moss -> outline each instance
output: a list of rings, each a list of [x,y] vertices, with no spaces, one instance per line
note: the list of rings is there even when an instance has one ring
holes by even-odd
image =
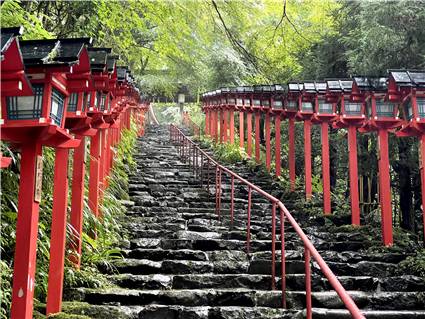
[[[112,318],[117,319],[129,319],[129,315],[126,314],[120,311],[118,307],[105,306],[97,305],[91,305],[87,303],[83,302],[64,302],[62,307],[63,317],[51,317],[57,319],[57,318],[66,319],[84,319],[91,318],[108,319]]]
[[[424,249],[417,251],[416,255],[408,257],[404,261],[400,262],[398,272],[401,274],[407,274],[419,276],[425,278],[425,249]]]
[[[90,319],[92,318],[85,315],[73,314],[61,313],[57,313],[59,314],[55,314],[47,317],[50,319],[50,318],[55,319]]]

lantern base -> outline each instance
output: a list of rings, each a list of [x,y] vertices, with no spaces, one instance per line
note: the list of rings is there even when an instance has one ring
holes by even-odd
[[[336,120],[338,116],[335,114],[314,114],[313,119],[312,117],[312,121],[315,125],[316,124],[322,123],[329,122],[327,123],[332,122]]]
[[[314,112],[306,112],[298,111],[296,115],[297,119],[303,121],[308,120],[312,120],[314,114],[312,113]]]
[[[79,140],[74,138],[68,131],[55,125],[48,123],[42,123],[31,121],[27,121],[33,123],[23,124],[14,123],[8,123],[1,126],[2,140],[14,143],[30,143],[36,141],[38,141],[45,146],[67,148],[73,148],[79,146]]]

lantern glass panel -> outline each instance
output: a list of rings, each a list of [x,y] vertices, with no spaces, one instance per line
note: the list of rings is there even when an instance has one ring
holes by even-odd
[[[243,99],[238,98],[236,101],[236,104],[239,105],[243,105]]]
[[[302,102],[301,109],[302,111],[307,112],[312,112],[313,110],[313,104],[310,102]]]
[[[85,92],[84,98],[83,111],[86,109],[89,109],[90,106],[91,94],[90,92],[88,93]]]
[[[297,110],[297,103],[298,102],[294,101],[291,100],[287,102],[286,108],[289,110]]]
[[[357,116],[361,116],[361,109],[362,105],[361,103],[349,102],[345,102],[344,105],[345,111],[344,109],[346,115]]]
[[[261,101],[258,99],[254,99],[253,102],[254,106],[261,106]]]
[[[263,107],[270,107],[270,101],[267,99],[261,101]]]
[[[377,100],[376,103],[376,113],[378,117],[394,117],[394,112],[396,105],[395,103],[390,102],[381,100]]]
[[[43,94],[44,86],[39,84],[33,84],[34,96],[7,97],[7,111],[8,119],[13,120],[19,120],[36,119],[41,117],[42,112]]]
[[[405,109],[406,119],[407,120],[409,120],[413,118],[413,109],[411,100],[409,100],[407,104],[406,102],[404,109]],[[418,106],[418,111],[419,109],[419,104]]]
[[[101,108],[101,104],[102,96],[101,92],[97,91],[99,92],[96,92],[96,98],[95,105],[99,111]]]
[[[68,101],[67,111],[70,112],[76,112],[77,108],[78,100],[78,93],[74,93],[76,92],[70,94]]]
[[[51,106],[50,115],[56,125],[60,126],[62,121],[64,108],[64,104],[65,96],[56,89],[54,87],[52,90]]]
[[[236,102],[234,98],[230,98],[229,100],[228,98],[228,104],[231,105],[235,105]]]
[[[100,99],[100,103],[99,107],[100,111],[104,111],[106,108],[105,109],[106,96],[103,94],[102,94]]]
[[[333,113],[333,107],[332,103],[328,103],[323,100],[319,100],[319,113]]]
[[[251,106],[251,100],[249,99],[244,99],[244,105],[247,106]]]
[[[424,97],[418,98],[417,96],[417,99],[418,115],[421,119],[424,118],[425,118],[425,99]]]
[[[283,108],[283,104],[282,101],[278,100],[274,100],[273,103],[273,108],[277,109],[281,109]]]

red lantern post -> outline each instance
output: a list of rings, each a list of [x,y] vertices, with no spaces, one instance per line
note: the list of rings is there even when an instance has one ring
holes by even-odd
[[[323,196],[323,213],[326,215],[331,213],[331,200],[330,177],[329,145],[328,126],[332,122],[337,118],[336,109],[337,100],[332,96],[326,96],[327,85],[326,82],[315,82],[316,94],[314,105],[314,112],[313,122],[321,125],[322,155],[322,174]]]
[[[21,146],[21,163],[20,186],[18,200],[18,217],[16,229],[16,244],[14,262],[14,271],[11,318],[32,318],[35,268],[36,262],[36,250],[39,204],[41,197],[42,167],[42,145],[64,149],[78,146],[79,140],[74,139],[64,127],[64,107],[66,103],[68,93],[66,89],[66,74],[71,72],[73,65],[79,61],[69,57],[70,52],[61,51],[60,41],[56,40],[36,41],[20,41],[23,60],[26,66],[26,73],[32,75],[31,81],[34,91],[34,96],[23,96],[3,97],[2,117],[5,121],[2,125],[2,140],[10,141]],[[64,189],[59,189],[54,189],[54,196]],[[52,222],[56,230],[58,224],[55,218]]]
[[[272,87],[271,110],[275,120],[275,174],[277,177],[281,176],[281,120],[284,116],[284,111],[283,107],[284,103],[284,94],[285,92],[283,86],[275,83]]]
[[[240,86],[235,89],[236,103],[236,108],[239,112],[239,146],[240,148],[244,148],[245,142],[244,130],[245,130],[244,118],[245,116],[244,115],[245,111],[243,106],[244,90],[244,86]]]
[[[260,150],[261,146],[260,141],[260,126],[261,108],[261,104],[262,86],[260,85],[255,85],[253,88],[253,100],[252,107],[251,107],[254,112],[254,119],[255,125],[254,129],[255,137],[255,159],[257,163],[260,163]]]
[[[295,119],[297,115],[298,109],[299,99],[301,92],[302,86],[299,85],[298,82],[292,82],[288,84],[287,94],[284,107],[284,112],[285,116],[288,120],[288,126],[289,124],[288,133],[288,139],[289,149],[288,156],[289,168],[289,172],[291,191],[295,191],[295,181],[296,177],[295,168]]]
[[[305,191],[307,200],[311,199],[312,193],[312,173],[311,150],[311,130],[313,114],[313,104],[315,101],[315,95],[316,91],[314,82],[305,82],[302,86],[302,92],[299,98],[299,110],[296,117],[304,122],[304,151],[305,173]]]
[[[364,108],[364,104],[361,99],[356,99],[355,95],[351,96],[353,81],[349,80],[327,79],[327,98],[333,101],[339,101],[340,105],[340,114],[336,122],[332,124],[338,128],[347,128],[348,134],[349,167],[350,197],[352,220],[352,225],[360,225],[360,216],[358,178],[357,153],[357,128],[363,126],[365,119]]]
[[[393,70],[389,70],[389,80],[388,89],[389,99],[402,104],[403,123],[401,129],[396,133],[398,137],[415,136],[419,139],[419,163],[421,178],[422,207],[423,213],[423,223],[425,226],[425,139],[425,70],[419,71]],[[425,241],[425,227],[423,240]]]
[[[104,185],[99,184],[103,182],[102,177],[103,172],[101,168],[101,157],[104,140],[105,130],[111,125],[105,122],[103,115],[105,110],[106,101],[106,97],[108,93],[109,77],[107,67],[107,56],[111,51],[111,49],[105,48],[89,48],[89,54],[91,65],[91,70],[93,78],[93,89],[90,93],[90,102],[88,110],[88,114],[92,119],[93,127],[97,129],[97,133],[92,137],[90,147],[90,165],[89,188],[89,197],[88,195],[89,206],[91,210],[96,217],[99,216],[99,201],[100,191]]]
[[[388,143],[388,131],[401,125],[401,121],[398,115],[398,102],[391,100],[387,90],[387,77],[374,78],[354,77],[355,83],[353,87],[353,95],[357,94],[361,94],[367,103],[368,113],[370,116],[366,126],[361,131],[378,131],[378,137],[379,159],[378,163],[379,169],[379,192],[381,211],[381,223],[383,240],[384,246],[389,246],[393,244],[392,224],[392,208],[390,178],[390,170]]]

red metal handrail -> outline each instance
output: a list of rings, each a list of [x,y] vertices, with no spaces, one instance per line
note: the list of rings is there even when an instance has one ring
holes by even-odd
[[[204,161],[207,160],[207,172],[208,194],[210,189],[209,181],[210,171],[210,166],[215,166],[216,176],[215,194],[216,196],[216,213],[218,218],[221,219],[221,189],[222,173],[228,174],[231,179],[231,206],[230,210],[231,222],[233,226],[234,210],[234,183],[235,179],[248,187],[247,230],[247,252],[250,253],[251,199],[253,191],[268,199],[272,205],[272,289],[275,290],[275,272],[276,254],[275,250],[276,230],[276,209],[279,208],[280,212],[281,258],[281,275],[282,307],[286,309],[286,276],[284,224],[286,219],[288,221],[304,244],[305,275],[306,295],[306,303],[307,319],[312,319],[311,280],[311,257],[316,261],[320,269],[338,295],[353,318],[359,319],[365,318],[357,306],[307,236],[282,202],[273,196],[263,190],[217,162],[209,155],[190,139],[175,125],[170,124],[170,141],[177,144],[178,148],[178,152],[181,157],[188,160],[189,164],[193,166],[193,171],[197,177],[200,172],[201,184],[203,184],[203,179]]]
[[[200,138],[201,130],[200,126],[195,123],[190,117],[188,112],[185,112],[183,115],[183,124],[189,128],[191,129],[192,133],[198,137],[198,139]]]

